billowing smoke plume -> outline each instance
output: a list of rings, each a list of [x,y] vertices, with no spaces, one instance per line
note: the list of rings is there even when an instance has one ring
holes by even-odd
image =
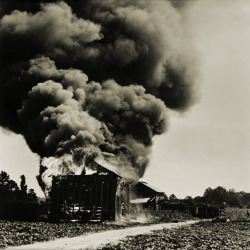
[[[183,111],[194,102],[194,87],[195,65],[191,47],[183,27],[181,16],[169,1],[88,0],[86,1],[72,1],[52,3],[32,4],[28,1],[12,3],[12,9],[6,2],[1,9],[2,15],[0,24],[1,54],[1,108],[0,125],[24,136],[31,150],[41,156],[44,167],[41,171],[40,181],[47,182],[46,178],[51,174],[76,172],[76,168],[104,153],[112,153],[125,165],[134,168],[138,176],[142,176],[149,160],[150,149],[154,135],[163,133],[167,127],[166,114],[167,108]]]

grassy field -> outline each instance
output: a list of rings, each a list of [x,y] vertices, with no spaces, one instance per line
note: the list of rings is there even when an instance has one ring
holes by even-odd
[[[227,217],[231,220],[236,221],[234,220],[239,221],[244,221],[246,220],[250,222],[250,217],[246,217],[247,209],[236,208],[232,208],[228,207],[228,209],[227,207],[225,211],[226,217]],[[250,209],[248,209],[248,210],[250,214]]]
[[[89,233],[99,232],[114,229],[119,229],[127,227],[123,225],[108,224],[104,223],[97,224],[83,223],[58,223],[36,222],[30,222],[8,221],[0,221],[0,248],[4,248],[10,246],[23,245],[30,244],[36,242],[46,241],[51,240],[58,238],[65,237],[72,237],[82,235]]]
[[[221,250],[228,249],[226,250],[239,249],[250,249],[250,222],[228,222],[224,223],[206,222],[199,222],[198,224],[174,229],[162,229],[146,235],[139,235],[127,238],[114,245],[110,244],[99,249],[105,250],[110,249],[122,249],[126,250],[143,249],[178,249],[187,250],[216,249]]]
[[[241,245],[241,242],[245,241],[249,243],[245,249],[250,249],[250,244],[247,238],[244,238],[247,234],[250,240],[250,218],[246,218],[246,209],[228,208],[227,207],[225,215],[231,221],[241,221],[243,222],[213,223],[202,223],[194,226],[189,229],[175,229],[170,232],[168,230],[164,230],[154,233],[148,238],[142,235],[135,238],[131,238],[116,246],[107,246],[113,249],[144,249],[151,245],[151,240],[153,249],[161,249],[161,244],[164,250],[164,246],[168,247],[168,249],[173,249],[170,247],[181,247],[178,249],[239,249],[237,248],[203,248],[210,244],[222,244],[220,240],[223,239],[222,235],[228,235],[227,239],[234,242],[235,245]],[[8,221],[0,220],[0,249],[9,246],[30,244],[36,242],[52,240],[57,238],[66,237],[71,237],[114,229],[121,229],[132,225],[119,224],[121,225],[106,223],[95,224],[85,223],[59,223],[37,222],[28,222]],[[152,214],[149,221],[162,222],[170,222],[176,220],[181,221],[191,219],[193,219],[189,214],[177,212],[165,211],[162,211]],[[194,248],[181,248],[186,244],[186,243]],[[201,248],[195,248],[200,244],[199,242],[203,241]],[[197,237],[201,233],[201,241],[200,241]],[[239,234],[240,230],[242,230],[243,234]],[[232,233],[232,237],[228,237],[230,233]],[[134,248],[133,246],[137,246],[138,242],[138,248]],[[146,243],[143,245],[144,239]],[[215,240],[216,237],[218,241]]]
[[[88,233],[92,233],[115,229],[121,229],[130,226],[136,226],[141,221],[137,220],[133,222],[128,219],[123,223],[101,223],[97,224],[85,223],[59,223],[37,222],[30,222],[10,221],[0,220],[0,248],[3,248],[9,246],[30,244],[32,243],[51,240],[58,238],[67,237],[71,237],[83,235]],[[179,220],[186,220],[190,219],[189,214],[178,212],[172,212],[170,211],[166,212],[162,212],[153,213],[148,217],[144,219],[144,223],[155,223],[164,221],[167,222],[178,219]]]

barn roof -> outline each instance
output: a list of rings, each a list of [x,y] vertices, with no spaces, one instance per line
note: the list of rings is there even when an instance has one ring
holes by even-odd
[[[141,198],[130,200],[130,203],[134,204],[138,204],[145,203],[150,202],[148,201],[152,198],[149,197],[147,198]]]
[[[155,187],[150,184],[149,184],[146,182],[141,180],[140,183],[146,186],[152,190],[158,193],[160,193],[164,194],[166,192],[164,192],[158,188]]]
[[[133,183],[138,183],[138,179],[139,179],[135,172],[135,171],[132,167],[128,166],[124,166],[123,163],[118,160],[114,155],[110,154],[108,156],[104,155],[95,158],[94,162],[95,162],[99,165],[105,169],[106,169],[111,172],[120,177],[132,180],[136,181]],[[154,191],[154,192],[163,194],[166,192],[164,192],[158,188],[142,180],[140,180],[139,183]]]
[[[136,174],[135,169],[134,169],[130,166],[124,166],[124,163],[120,162],[116,157],[109,157],[99,156],[94,159],[95,164],[96,163],[105,169],[106,169],[111,172],[120,177],[136,181],[139,179],[137,175]]]
[[[118,168],[111,164],[103,158],[101,157],[96,157],[94,161],[99,165],[104,168],[115,174],[120,177],[123,177],[121,173],[118,170]]]

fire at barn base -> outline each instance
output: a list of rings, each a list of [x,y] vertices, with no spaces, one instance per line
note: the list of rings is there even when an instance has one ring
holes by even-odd
[[[98,222],[106,220],[118,220],[123,216],[137,212],[140,212],[140,208],[147,208],[157,210],[159,200],[164,199],[164,192],[155,189],[144,182],[138,182],[138,180],[132,179],[122,175],[118,172],[116,168],[106,161],[102,159],[96,159],[91,165],[91,170],[85,168],[81,175],[76,175],[54,176],[52,187],[50,194],[50,221],[69,221]]]

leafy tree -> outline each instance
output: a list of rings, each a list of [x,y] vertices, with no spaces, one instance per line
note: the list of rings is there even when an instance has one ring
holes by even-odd
[[[25,199],[27,196],[27,192],[26,177],[23,175],[20,176],[21,180],[20,185],[22,195]]]
[[[210,188],[210,187],[205,190],[203,197],[204,202],[209,203],[213,203],[218,205],[222,205],[224,203],[228,204],[230,206],[242,208],[248,204],[250,203],[250,193],[242,192],[237,192],[233,189],[226,190],[224,187],[218,186],[218,187],[214,189]],[[196,197],[195,200],[196,202]]]
[[[211,187],[208,187],[205,191],[203,196],[206,197],[210,195],[213,190]]]
[[[227,202],[230,206],[243,208],[242,195],[241,197],[240,193],[235,192],[235,190],[231,189],[227,191]]]
[[[210,188],[207,188],[204,193],[204,198],[206,202],[213,203],[220,205],[227,201],[226,198],[227,198],[226,195],[227,192],[225,188],[220,186],[218,186],[218,187],[214,189]]]
[[[18,192],[19,190],[19,188],[16,182],[12,180],[9,180],[8,186],[9,190],[9,191]]]
[[[166,201],[170,199],[168,197],[165,193],[164,195],[164,200]]]
[[[185,198],[185,202],[189,205],[193,205],[194,203],[194,199],[190,196],[186,196]]]
[[[0,199],[8,199],[10,200],[11,198],[15,199],[15,196],[18,195],[19,189],[19,188],[16,182],[10,179],[8,174],[4,171],[1,171],[0,174]]]
[[[8,185],[10,179],[8,174],[4,171],[1,171],[0,174],[0,186],[3,187]]]
[[[169,200],[172,200],[170,201],[175,200],[178,198],[173,194],[171,194],[169,198]]]
[[[246,203],[246,208],[250,209],[250,201],[247,205]]]
[[[198,196],[197,196],[194,198],[194,202],[199,203],[204,203],[205,201],[204,202],[204,197]]]
[[[29,189],[27,196],[28,196],[28,200],[34,203],[37,203],[37,196],[34,190],[35,189]]]
[[[250,204],[250,193],[241,192],[241,194],[243,205],[245,205],[245,206],[249,204]]]
[[[29,221],[31,220],[35,220],[39,217],[39,213],[43,212],[47,209],[46,204],[40,206],[37,200],[37,196],[34,189],[29,189],[28,194],[27,191],[26,179],[24,175],[21,176],[21,184],[20,182],[21,191],[16,182],[10,179],[8,174],[4,171],[0,171],[0,219],[15,220],[25,220]]]

